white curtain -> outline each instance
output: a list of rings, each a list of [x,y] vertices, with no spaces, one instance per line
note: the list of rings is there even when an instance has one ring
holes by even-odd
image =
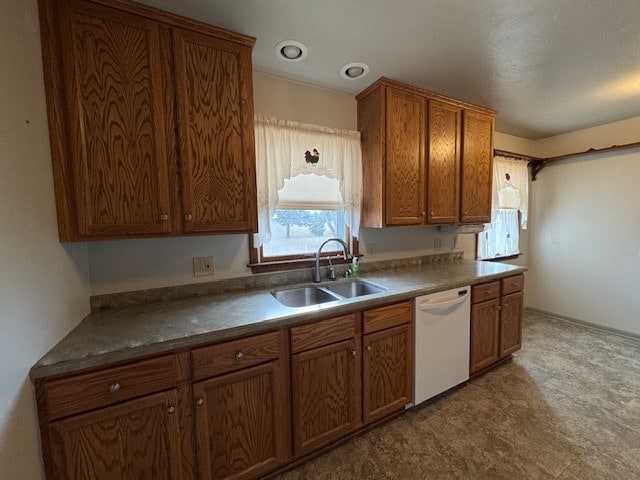
[[[278,203],[278,192],[284,185],[284,181],[297,175],[314,173],[338,180],[340,192],[344,201],[345,221],[353,237],[358,237],[360,222],[360,205],[362,193],[362,164],[359,132],[339,129],[271,118],[255,117],[256,162],[258,205],[258,233],[254,242],[257,247],[271,239],[270,218]],[[320,154],[317,163],[307,163],[305,156],[306,150],[314,154],[314,148]]]
[[[485,225],[485,230],[478,235],[478,247],[477,256],[481,259],[486,259],[516,255],[520,253],[519,244],[518,210],[512,208],[492,209],[492,223]]]
[[[520,211],[520,225],[523,229],[527,229],[528,215],[528,187],[529,183],[527,162],[513,159],[501,156],[495,156],[493,168],[493,192],[492,205],[493,209],[515,209]],[[493,223],[495,215],[492,215],[492,223]]]

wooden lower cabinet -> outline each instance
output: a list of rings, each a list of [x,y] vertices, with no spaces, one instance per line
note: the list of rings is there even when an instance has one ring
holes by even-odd
[[[51,463],[54,480],[127,480],[132,479],[147,480],[181,480],[179,429],[176,390],[170,390],[85,413],[52,422],[50,428]]]
[[[370,423],[402,409],[413,400],[413,345],[414,341],[413,326],[414,302],[411,300],[367,310],[363,314],[363,419],[365,423]]]
[[[287,428],[287,409],[280,361],[276,360],[265,364],[195,383],[193,387],[195,405],[196,435],[200,480],[243,479],[255,478],[285,463],[289,456]]]
[[[247,480],[259,478],[323,448],[369,424],[401,410],[412,400],[413,384],[413,300],[362,311],[358,311],[292,327],[170,353],[66,376],[45,378],[36,382],[45,467],[48,480]]]
[[[499,300],[498,298],[472,305],[471,310],[471,331],[470,336],[471,340],[470,351],[470,373],[474,373],[496,362],[499,358]]]
[[[295,457],[301,457],[340,438],[353,431],[361,424],[361,318],[359,313],[352,313],[298,326],[291,328],[291,371],[293,438],[293,451]]]
[[[520,349],[522,340],[522,326],[524,293],[522,291],[507,295],[501,297],[499,355],[500,359]]]
[[[412,400],[413,382],[413,333],[411,323],[365,335],[363,343],[364,350],[363,359],[363,418],[365,423],[375,421],[401,409]]]
[[[470,354],[470,375],[476,373],[492,365],[521,348],[522,336],[522,325],[524,305],[524,276],[519,274],[496,281],[472,287],[471,327]]]

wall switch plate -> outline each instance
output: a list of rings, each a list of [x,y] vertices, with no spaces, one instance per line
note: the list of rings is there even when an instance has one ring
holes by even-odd
[[[435,238],[434,241],[434,249],[442,249],[443,245],[443,238]]]
[[[213,276],[214,272],[214,258],[211,256],[207,257],[197,257],[193,258],[193,267],[194,277],[207,276]]]

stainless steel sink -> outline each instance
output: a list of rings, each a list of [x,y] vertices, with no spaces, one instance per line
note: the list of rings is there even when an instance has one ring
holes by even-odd
[[[358,279],[328,285],[316,286],[303,286],[273,291],[272,295],[282,304],[289,307],[302,307],[316,305],[324,303],[383,292],[386,288]]]
[[[385,291],[387,289],[362,280],[353,280],[351,281],[342,283],[338,283],[326,286],[327,289],[345,298],[349,298],[378,293]]]
[[[320,304],[333,301],[340,300],[340,297],[322,288],[310,286],[299,287],[275,291],[271,293],[279,302],[286,306],[293,307],[301,307]]]

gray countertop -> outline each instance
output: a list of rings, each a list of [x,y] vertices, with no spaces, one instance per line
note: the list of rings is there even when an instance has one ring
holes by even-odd
[[[493,279],[524,272],[525,268],[501,263],[456,260],[438,264],[415,267],[376,271],[361,275],[362,279],[384,286],[387,290],[381,293],[306,307],[294,308],[283,306],[271,295],[271,289],[246,290],[191,298],[177,301],[144,304],[90,314],[31,368],[30,375],[32,379],[70,373],[85,369],[187,347],[204,344],[339,314],[355,310],[374,307],[446,289],[485,282]]]

